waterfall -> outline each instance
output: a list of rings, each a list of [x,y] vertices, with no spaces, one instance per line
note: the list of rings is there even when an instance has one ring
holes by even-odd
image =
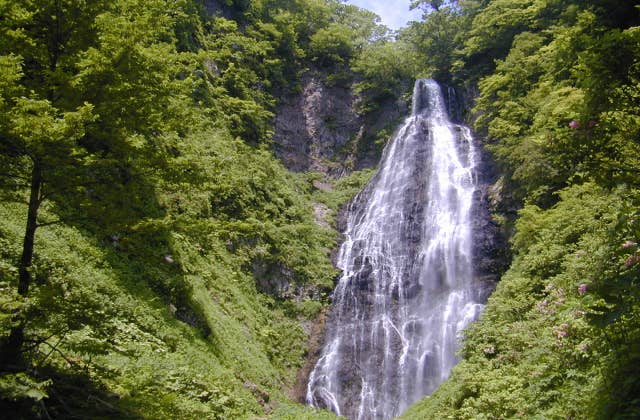
[[[431,392],[445,379],[457,361],[456,351],[459,332],[477,317],[482,308],[472,285],[472,233],[470,216],[473,196],[476,189],[474,148],[469,128],[450,123],[442,94],[436,82],[424,79],[417,81],[414,88],[412,113],[385,148],[378,173],[352,202],[348,210],[348,223],[337,264],[343,273],[334,293],[331,313],[327,322],[325,341],[321,356],[310,376],[307,391],[307,404],[328,409],[351,419],[388,419],[400,414],[411,404]]]

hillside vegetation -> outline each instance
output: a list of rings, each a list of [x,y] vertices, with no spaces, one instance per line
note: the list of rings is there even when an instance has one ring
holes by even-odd
[[[481,319],[465,332],[460,362],[449,378],[433,395],[416,404],[402,418],[604,418],[637,418],[640,414],[640,286],[640,226],[638,219],[640,193],[640,14],[633,2],[550,0],[473,0],[456,3],[421,2],[432,13],[408,30],[428,57],[433,56],[434,73],[475,93],[474,105],[469,115],[480,140],[493,155],[502,175],[496,186],[496,217],[511,234],[513,262],[489,300]],[[441,38],[444,29],[456,28],[453,37]]]
[[[220,2],[218,14],[207,14],[204,5],[191,0],[163,1],[1,0],[0,5],[0,341],[0,411],[14,418],[247,418],[272,414],[275,418],[330,417],[295,404],[289,395],[307,352],[308,331],[302,328],[327,304],[336,273],[329,258],[338,234],[314,221],[313,201],[323,202],[334,211],[360,189],[369,173],[359,173],[336,184],[332,191],[317,191],[312,185],[318,174],[292,174],[285,170],[269,151],[277,93],[297,88],[299,74],[309,67],[322,68],[325,74],[355,74],[350,65],[372,44],[386,44],[386,30],[371,13],[333,1],[303,0]],[[373,99],[384,86],[373,84],[361,91]]]
[[[280,97],[299,91],[303,74],[319,74],[327,86],[345,86],[357,94],[357,113],[369,114],[390,99],[408,100],[405,90],[416,77],[432,77],[458,90],[457,111],[473,125],[477,138],[492,155],[500,175],[491,191],[494,216],[510,239],[512,260],[479,320],[465,332],[460,362],[447,382],[408,411],[404,418],[635,418],[640,416],[640,295],[638,291],[640,272],[640,12],[633,2],[614,0],[417,0],[425,16],[393,37],[374,14],[336,0],[0,0],[0,411],[16,418],[334,418],[330,413],[307,408],[293,400],[297,371],[306,363],[310,330],[327,306],[337,273],[329,258],[338,241],[337,232],[314,215],[314,205],[323,203],[333,224],[337,210],[361,188],[373,172],[364,170],[335,181],[317,173],[290,173],[272,155],[273,116]],[[388,136],[387,130],[370,140],[377,151]]]

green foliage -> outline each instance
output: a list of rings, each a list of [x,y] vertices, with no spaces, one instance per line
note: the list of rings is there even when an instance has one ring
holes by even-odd
[[[512,208],[524,205],[515,221],[515,235],[510,239],[515,259],[489,300],[481,319],[466,331],[461,351],[462,360],[445,384],[405,413],[403,418],[629,418],[638,416],[638,324],[638,229],[634,207],[638,200],[637,124],[638,8],[628,3],[605,1],[584,2],[547,0],[519,2],[498,0],[461,2],[450,10],[450,22],[458,25],[448,55],[437,56],[438,33],[420,32],[425,27],[438,28],[440,5],[403,35],[418,48],[436,55],[427,63],[444,63],[453,82],[467,86],[467,92],[477,91],[472,115],[475,128],[497,161]]]
[[[529,0],[518,3],[508,0],[497,0],[489,2],[485,8],[475,16],[466,41],[464,54],[468,58],[468,62],[476,66],[481,66],[482,71],[489,73],[492,69],[492,60],[503,58],[510,50],[513,38],[519,33],[529,29],[539,29],[538,19],[550,2],[534,0]]]
[[[432,12],[425,15],[423,21],[413,23],[400,33],[399,39],[412,46],[412,54],[418,59],[421,64],[416,74],[422,77],[428,76],[436,79],[443,83],[451,81],[451,72],[452,60],[455,53],[462,45],[463,24],[465,19],[456,8],[450,7],[438,8]]]
[[[353,69],[362,75],[362,80],[355,85],[355,91],[361,94],[362,99],[358,110],[363,113],[372,111],[379,103],[385,99],[398,97],[403,91],[407,89],[406,82],[414,79],[415,75],[420,73],[416,55],[410,45],[401,41],[391,42],[382,40],[366,46],[353,64]]]
[[[305,299],[297,305],[296,310],[305,318],[311,320],[316,319],[319,314],[323,308],[323,305],[319,302],[315,300],[309,299]]]
[[[270,418],[281,420],[334,420],[338,418],[335,414],[327,410],[323,410],[307,407],[303,407],[299,405],[281,404],[272,414]]]
[[[24,373],[19,373],[17,374],[9,374],[0,376],[0,393],[8,399],[14,400],[26,397],[34,400],[39,401],[47,397],[46,388],[51,384],[51,380],[39,381]]]
[[[635,68],[638,57],[637,44],[630,40],[637,38],[637,31],[633,28],[623,30],[606,28],[595,12],[587,11],[570,13],[566,11],[562,19],[543,31],[534,31],[541,22],[523,29],[511,38],[512,44],[504,60],[497,60],[494,73],[485,76],[479,83],[480,93],[475,110],[480,116],[476,122],[476,130],[486,134],[491,149],[516,189],[518,198],[528,197],[546,205],[553,202],[550,193],[564,186],[573,178],[608,180],[610,186],[622,182],[636,183],[628,176],[634,172],[637,143],[626,140],[635,136],[635,117],[623,109],[634,109],[633,100],[627,95],[635,89]],[[609,94],[603,95],[604,91],[626,93],[619,96]],[[614,114],[621,118],[614,122],[610,119]]]
[[[631,369],[640,351],[637,345],[638,325],[635,320],[638,315],[638,293],[631,289],[638,267],[625,261],[637,251],[625,241],[636,241],[638,232],[635,222],[629,224],[630,210],[626,205],[638,199],[637,192],[622,188],[610,193],[591,183],[564,189],[557,205],[545,212],[534,206],[525,206],[516,225],[517,233],[514,240],[515,261],[490,299],[480,321],[466,331],[462,349],[463,361],[454,369],[450,380],[435,393],[406,414],[406,418],[425,416],[467,418],[498,418],[515,416],[557,418],[570,416],[580,418],[606,418],[601,409],[614,401],[623,402],[638,385],[637,376],[628,379],[623,399],[616,395],[618,390],[612,379],[622,369]],[[616,414],[633,416],[638,405],[630,401]],[[612,369],[612,361],[621,358],[620,366]]]
[[[387,33],[372,14],[339,2],[307,1],[252,2],[248,5],[226,3],[236,20],[204,16],[193,2],[136,1],[88,2],[71,0],[38,2],[1,0],[0,81],[0,194],[0,290],[0,344],[4,346],[17,336],[21,365],[1,367],[12,373],[2,375],[0,405],[18,412],[57,417],[242,418],[265,415],[277,407],[284,419],[288,416],[331,417],[290,404],[282,389],[292,386],[305,354],[307,338],[297,319],[317,316],[336,274],[328,256],[336,241],[336,232],[317,225],[312,214],[313,191],[304,176],[288,173],[268,152],[276,90],[296,83],[297,72],[309,64],[305,59],[334,60],[346,75],[349,63],[367,44]],[[353,185],[332,200],[336,207],[356,192]],[[23,278],[28,280],[28,291],[17,293]]]
[[[2,367],[0,405],[33,415],[61,417],[245,418],[270,414],[275,418],[330,418],[329,414],[291,404],[282,389],[291,386],[307,349],[299,318],[312,319],[321,311],[336,274],[328,257],[337,240],[335,232],[317,225],[311,210],[315,202],[330,208],[330,219],[374,174],[363,170],[314,190],[318,174],[290,175],[269,153],[276,92],[295,91],[299,73],[312,66],[322,67],[329,83],[346,85],[355,79],[361,114],[375,111],[383,100],[399,98],[417,75],[470,86],[477,80],[476,128],[486,139],[521,210],[512,242],[516,259],[488,304],[483,320],[467,331],[461,362],[445,385],[406,415],[413,418],[598,417],[638,416],[638,243],[639,95],[637,11],[632,4],[600,0],[584,4],[570,0],[424,2],[425,17],[392,41],[375,15],[339,1],[295,0],[224,1],[224,17],[208,17],[192,1],[0,1],[0,198],[0,342],[4,346],[17,336],[22,364]]]
[[[331,66],[349,61],[353,53],[354,48],[352,44],[351,34],[349,28],[343,25],[333,23],[325,28],[323,28],[311,36],[309,46],[312,60],[317,62],[321,66]]]
[[[37,284],[30,296],[25,311],[30,323],[27,333],[40,344],[29,355],[40,368],[89,372],[98,386],[119,395],[119,400],[109,402],[124,412],[146,417],[176,415],[184,417],[242,417],[264,410],[257,401],[267,395],[275,401],[285,398],[280,392],[281,381],[292,382],[305,350],[305,337],[297,323],[263,302],[256,290],[252,275],[244,267],[243,258],[232,254],[217,236],[215,229],[172,234],[169,249],[157,248],[122,231],[116,244],[96,242],[88,235],[72,228],[60,226],[41,228],[37,246],[39,252],[33,268]],[[4,208],[2,237],[14,241],[21,235],[20,207]],[[84,393],[77,398],[61,399],[75,413]],[[3,261],[16,261],[16,247],[4,250]],[[16,398],[29,398],[33,388],[16,388]],[[182,283],[189,285],[186,297],[177,292],[174,287]],[[62,379],[49,384],[58,391],[67,384]],[[55,409],[60,403],[55,399],[44,401]],[[173,263],[165,261],[166,252],[171,252]],[[13,308],[2,304],[3,316]],[[207,326],[206,331],[188,325],[199,327],[199,321]],[[159,277],[164,277],[165,286],[158,287]],[[3,390],[3,399],[15,395]],[[90,393],[90,397],[101,398],[100,394]],[[9,273],[14,272],[10,266],[4,265]]]
[[[208,115],[230,129],[233,135],[242,137],[244,140],[256,143],[263,141],[271,133],[270,121],[273,116],[270,109],[274,102],[268,90],[272,83],[279,80],[282,63],[282,59],[271,56],[274,50],[273,41],[269,38],[281,36],[277,29],[267,32],[264,27],[260,28],[261,32],[245,34],[241,33],[236,22],[222,18],[217,18],[208,24],[207,32],[203,37],[203,48],[197,52],[198,69],[195,73],[194,88],[195,98],[200,106],[205,107]]]

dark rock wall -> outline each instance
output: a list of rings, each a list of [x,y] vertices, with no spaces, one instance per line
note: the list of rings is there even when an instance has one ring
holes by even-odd
[[[481,300],[485,300],[491,292],[503,273],[507,269],[511,259],[505,229],[496,218],[495,199],[495,186],[499,181],[495,166],[490,156],[476,140],[478,163],[476,167],[478,188],[475,193],[472,210],[473,218],[473,255],[474,261],[473,266],[475,279],[478,283],[478,291]]]
[[[308,171],[331,172],[330,164],[334,162],[340,166],[336,159],[344,150],[346,145],[359,134],[360,122],[358,116],[353,107],[354,97],[350,89],[326,87],[321,77],[306,76],[302,82],[302,91],[298,94],[286,97],[276,111],[274,143],[275,152],[288,169],[298,172]]]
[[[397,125],[409,112],[406,103],[392,99],[385,101],[377,110],[365,115],[359,114],[356,110],[358,98],[351,89],[351,84],[332,86],[326,83],[326,76],[318,72],[310,71],[301,78],[301,92],[283,96],[276,111],[274,142],[274,152],[287,168],[296,172],[316,171],[331,177],[339,177],[354,170],[375,166],[379,159],[382,147],[373,143],[379,131]]]

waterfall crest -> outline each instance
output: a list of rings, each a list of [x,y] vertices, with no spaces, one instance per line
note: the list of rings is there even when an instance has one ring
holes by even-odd
[[[459,332],[478,315],[482,307],[472,286],[472,242],[470,212],[476,185],[475,172],[475,152],[469,128],[450,123],[440,88],[435,81],[423,79],[415,83],[412,113],[385,148],[378,173],[350,204],[345,240],[340,250],[338,265],[343,272],[333,296],[332,312],[327,322],[325,341],[321,356],[310,376],[307,391],[307,404],[324,407],[352,419],[388,419],[398,415],[420,398],[431,393],[447,376],[457,360],[455,353]]]

